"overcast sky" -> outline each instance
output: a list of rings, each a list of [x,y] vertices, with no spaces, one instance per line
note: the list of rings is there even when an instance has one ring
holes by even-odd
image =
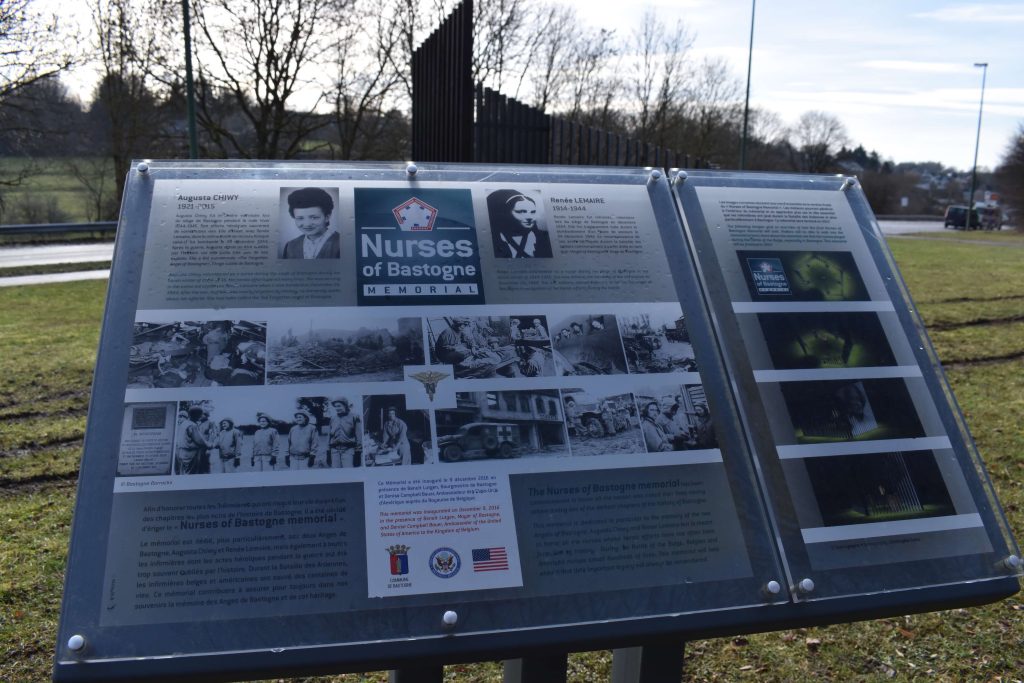
[[[855,142],[897,161],[937,161],[966,170],[972,164],[983,70],[972,66],[976,61],[989,63],[978,166],[997,166],[1012,134],[1024,120],[1024,0],[998,3],[932,0],[864,0],[836,2],[821,0],[757,0],[751,90],[751,105],[773,110],[790,124],[804,111],[818,108],[839,116]],[[681,18],[695,35],[694,53],[725,57],[745,85],[751,10],[751,0],[653,0],[644,4],[619,0],[561,0],[576,7],[581,17],[591,25],[617,29],[621,33],[636,25],[645,5],[653,7],[670,23]]]
[[[863,0],[832,2],[825,0],[757,0],[751,95],[752,105],[775,111],[787,123],[794,123],[803,112],[816,108],[835,114],[845,123],[852,141],[895,161],[936,161],[965,170],[972,164],[983,70],[972,66],[976,61],[989,63],[978,164],[989,167],[997,165],[1010,139],[1024,119],[1024,0],[996,3],[943,0]],[[645,6],[653,7],[668,25],[681,18],[695,37],[694,57],[713,56],[727,59],[736,77],[745,84],[752,0],[550,0],[574,5],[584,23],[615,30],[624,39],[638,25]],[[81,7],[58,0],[40,0],[40,4],[66,16],[80,13]],[[87,99],[94,79],[83,73],[72,76],[72,89]]]

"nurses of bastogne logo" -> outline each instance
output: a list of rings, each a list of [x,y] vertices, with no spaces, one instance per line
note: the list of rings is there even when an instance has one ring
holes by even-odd
[[[432,231],[439,210],[414,196],[402,204],[392,210],[401,231]]]

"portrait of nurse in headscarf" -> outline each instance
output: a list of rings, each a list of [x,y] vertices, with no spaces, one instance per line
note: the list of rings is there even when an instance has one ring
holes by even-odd
[[[508,189],[492,192],[487,199],[494,253],[496,258],[552,258],[550,238],[544,223],[543,207],[538,197],[517,190]]]

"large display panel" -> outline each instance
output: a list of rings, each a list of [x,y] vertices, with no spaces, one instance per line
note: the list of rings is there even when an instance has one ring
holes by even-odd
[[[970,436],[861,189],[853,178],[697,172],[681,173],[673,186],[740,404],[791,575],[812,580],[796,593],[796,600],[830,599],[968,582],[999,581],[1019,572],[1017,551]]]
[[[466,658],[503,633],[506,644],[577,641],[597,624],[604,639],[779,620],[792,582],[781,566],[743,431],[666,179],[640,169],[421,167],[414,176],[398,165],[150,162],[133,166],[118,234],[76,509],[55,674],[59,680],[105,680],[198,672],[213,676],[376,667],[438,651]],[[874,328],[863,338],[874,354],[885,354],[883,331]]]

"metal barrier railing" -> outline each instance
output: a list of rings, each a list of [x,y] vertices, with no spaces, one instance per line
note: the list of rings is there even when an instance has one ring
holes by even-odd
[[[20,235],[66,233],[91,232],[115,232],[118,225],[117,221],[103,221],[88,223],[64,223],[0,225],[0,235]]]

